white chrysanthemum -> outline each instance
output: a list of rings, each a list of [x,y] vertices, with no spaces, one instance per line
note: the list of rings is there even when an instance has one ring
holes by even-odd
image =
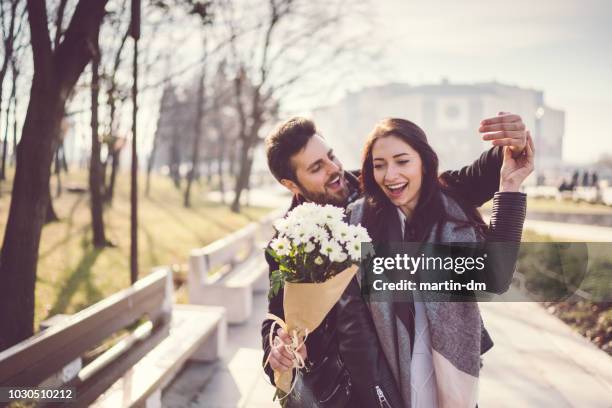
[[[321,246],[320,253],[324,255],[333,260],[332,257],[338,257],[338,254],[343,252],[341,245],[337,241],[333,240],[325,240],[321,242]]]
[[[344,211],[342,208],[331,205],[324,205],[320,210],[320,214],[322,221],[329,225],[332,224],[336,224],[343,221],[344,215]]]
[[[350,228],[350,232],[353,238],[360,242],[371,242],[371,239],[366,229],[360,225],[350,225],[349,228]]]
[[[347,224],[342,222],[337,224],[335,228],[332,229],[332,233],[335,240],[336,240],[340,243],[346,243],[354,238],[352,231]]]
[[[287,219],[286,218],[282,218],[277,220],[274,222],[274,227],[279,233],[280,234],[287,234],[289,229],[288,228],[289,224]]]
[[[330,237],[328,233],[325,228],[318,226],[313,226],[312,233],[312,237],[314,241],[315,242],[319,242],[328,241]]]
[[[359,261],[361,258],[361,242],[356,240],[355,240],[348,243],[347,244],[347,249],[350,257],[352,261]]]
[[[339,249],[332,252],[330,256],[330,260],[333,262],[341,263],[345,261],[348,257],[348,255],[341,249],[343,248],[339,248]]]
[[[367,233],[367,229],[360,225],[357,225],[357,237],[360,241],[361,242],[371,242],[371,236],[370,238],[368,231]]]
[[[289,234],[294,243],[298,245],[308,242],[313,236],[314,230],[312,225],[306,224],[299,224],[291,230]]]
[[[326,240],[322,240],[320,243],[321,246],[319,250],[320,254],[329,257],[330,255],[334,250],[334,246],[333,246],[331,241],[327,239]]]
[[[270,245],[271,247],[278,256],[285,256],[289,255],[291,248],[291,244],[289,240],[285,237],[279,237],[274,239],[273,239]]]
[[[320,266],[321,265],[325,262],[324,261],[322,257],[321,256],[317,256],[314,261],[315,264]]]
[[[315,245],[311,241],[307,241],[305,245],[304,250],[306,253],[310,253],[315,249]]]
[[[318,212],[319,206],[313,203],[308,202],[300,205],[296,207],[288,214],[288,218],[292,218],[298,220],[303,220],[308,219]]]

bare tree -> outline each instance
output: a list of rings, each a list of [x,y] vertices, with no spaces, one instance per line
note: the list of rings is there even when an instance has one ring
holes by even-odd
[[[40,238],[49,200],[49,183],[52,159],[60,137],[61,121],[64,115],[66,100],[84,69],[92,57],[89,45],[97,37],[104,14],[104,10],[107,0],[78,0],[68,26],[58,46],[54,48],[50,36],[45,2],[37,0],[28,0],[27,5],[34,69],[28,108],[17,153],[17,162],[10,207],[0,259],[0,351],[32,335],[34,318],[34,294]]]
[[[14,54],[16,47],[16,41],[20,34],[24,19],[26,7],[19,7],[23,4],[18,0],[11,0],[0,4],[0,27],[2,31],[2,43],[4,54],[0,67],[0,108],[2,108],[4,79],[11,63],[14,58]],[[6,180],[6,163],[8,144],[8,136],[9,120],[11,101],[14,105],[16,96],[16,88],[15,71],[13,68],[13,80],[11,94],[6,110],[5,128],[3,144],[2,161],[0,169],[0,180]],[[0,118],[2,113],[0,109]]]
[[[133,45],[132,110],[132,135],[131,158],[131,180],[130,203],[131,212],[130,233],[131,238],[130,255],[130,280],[133,285],[138,278],[138,185],[137,181],[138,171],[137,138],[138,88],[138,71],[139,63],[138,59],[139,47],[139,42],[141,30],[141,4],[140,0],[131,0],[131,11],[130,34],[133,39]]]
[[[200,149],[200,140],[201,142],[203,132],[202,123],[204,119],[205,87],[206,69],[203,63],[201,73],[200,75],[196,98],[196,102],[195,117],[193,121],[194,125],[194,130],[191,163],[191,168],[187,176],[187,182],[184,197],[184,206],[188,208],[191,206],[190,197],[192,184],[198,170]]]
[[[90,206],[92,218],[93,244],[96,248],[102,248],[108,245],[105,235],[105,231],[103,218],[103,190],[104,186],[102,180],[102,165],[100,157],[101,144],[99,134],[99,124],[98,120],[100,79],[99,73],[100,59],[100,51],[97,37],[91,44],[92,52],[91,70],[92,74],[91,81],[91,143],[92,143],[89,174]]]
[[[208,48],[207,38],[208,34],[206,28],[212,23],[210,11],[207,7],[212,3],[206,2],[207,6],[198,12],[202,20],[203,52],[203,61],[199,78],[196,99],[196,103],[195,116],[193,120],[194,128],[191,167],[187,177],[187,183],[184,196],[184,207],[191,207],[190,197],[193,181],[198,171],[201,139],[203,135],[203,129],[202,124],[204,120],[205,104],[205,99],[206,67],[208,62],[207,57]]]
[[[114,190],[119,163],[121,150],[125,144],[125,139],[118,136],[118,130],[116,114],[117,110],[117,102],[124,102],[126,95],[120,87],[117,76],[121,65],[123,52],[130,33],[130,26],[128,26],[121,38],[114,55],[111,71],[108,79],[107,102],[109,109],[109,121],[106,141],[108,149],[108,155],[104,167],[104,174],[106,174],[106,166],[109,160],[111,161],[111,174],[105,189],[105,200],[111,203],[114,195]],[[123,9],[125,11],[125,3]]]
[[[258,27],[258,34],[246,36],[232,35],[230,64],[234,70],[234,96],[237,115],[238,131],[237,172],[234,190],[235,194],[230,208],[235,212],[239,212],[242,192],[248,188],[253,161],[254,149],[261,140],[261,130],[276,118],[280,104],[287,95],[301,83],[308,79],[323,75],[324,69],[329,66],[349,49],[351,44],[347,36],[339,34],[338,30],[345,18],[351,15],[355,1],[343,0],[324,2],[315,2],[304,0],[267,0],[264,14],[249,13],[255,8],[249,0],[230,2],[227,8],[229,16],[226,20],[230,32],[237,33],[237,27],[248,23],[243,20],[253,19]],[[235,2],[250,12],[242,9],[235,11]]]

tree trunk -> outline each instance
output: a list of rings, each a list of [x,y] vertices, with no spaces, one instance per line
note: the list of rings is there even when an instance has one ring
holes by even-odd
[[[198,170],[199,160],[199,148],[202,135],[202,123],[205,99],[204,100],[205,68],[203,65],[198,88],[196,111],[196,115],[194,119],[194,137],[192,155],[192,165],[191,170],[188,174],[187,185],[184,197],[184,205],[187,209],[191,206],[190,197],[192,184]]]
[[[236,176],[236,149],[235,145],[230,144],[228,155],[229,168],[228,171],[231,176],[234,177]]]
[[[14,100],[13,109],[13,152],[12,156],[11,163],[14,166],[16,162],[17,152],[17,130],[18,126],[17,117],[16,111],[17,113],[17,101],[18,103],[17,96],[16,96]]]
[[[48,201],[46,214],[45,223],[46,224],[60,220],[56,213],[53,206],[53,202],[49,191],[49,197]]]
[[[210,186],[212,184],[213,168],[213,158],[211,157],[209,157],[206,162],[207,166],[207,180],[206,178],[207,184]]]
[[[176,130],[172,133],[172,137],[170,149],[170,177],[172,178],[175,188],[180,189],[181,180],[180,171],[180,161],[181,163],[180,151],[179,134]]]
[[[0,171],[0,180],[6,180],[6,163],[8,144],[9,121],[11,102],[12,98],[9,98],[6,109],[5,118],[5,127],[3,143],[2,148],[2,159]]]
[[[21,139],[17,149],[17,162],[8,221],[6,226],[0,264],[0,342],[0,351],[32,335],[34,316],[34,294],[39,245],[42,228],[46,218],[49,205],[49,183],[51,163],[60,132],[60,125],[63,114],[63,103],[58,87],[45,87],[41,78],[35,75],[32,87],[31,97]]]
[[[11,165],[14,166],[16,158],[17,142],[17,116],[18,98],[16,90],[17,88],[17,81],[19,73],[15,59],[10,62],[12,62],[12,71],[13,107],[13,125],[12,123],[13,131],[13,147],[11,159]]]
[[[112,203],[114,195],[114,190],[116,182],[116,178],[118,170],[120,160],[120,156],[121,150],[117,149],[112,151],[111,158],[112,158],[110,180],[107,189],[105,193],[106,194],[105,198],[107,202]]]
[[[61,156],[61,167],[64,171],[66,174],[69,171],[67,162],[66,157],[65,150],[65,146],[63,142],[62,142],[60,146]]]
[[[130,248],[130,280],[133,285],[138,280],[138,184],[137,180],[138,172],[137,137],[138,88],[138,50],[139,52],[138,42],[140,35],[140,19],[141,5],[140,0],[132,0],[132,11],[130,27],[131,34],[134,40],[133,49],[132,108],[132,136],[131,169],[131,180],[130,203],[131,203],[130,228],[131,243]]]
[[[225,149],[225,143],[224,139],[221,135],[219,138],[219,153],[217,159],[217,170],[219,182],[219,189],[221,197],[221,202],[225,205],[225,191],[224,178],[223,169]]]
[[[149,198],[150,190],[150,181],[151,175],[154,165],[155,156],[157,148],[159,132],[155,132],[152,148],[148,159],[146,179],[145,196]]]
[[[55,163],[56,185],[56,196],[58,199],[61,195],[62,190],[61,177],[61,167],[60,156],[61,144],[57,149],[55,155]]]
[[[34,300],[38,253],[41,234],[50,198],[49,184],[53,155],[59,143],[66,99],[91,56],[87,44],[90,39],[97,37],[107,0],[80,0],[76,6],[62,44],[52,51],[47,23],[48,19],[44,1],[28,0],[27,7],[34,68],[28,108],[17,153],[17,160],[10,207],[0,259],[0,351],[32,335],[34,318]]]
[[[92,146],[90,162],[89,182],[92,220],[93,244],[95,248],[104,248],[108,244],[105,237],[104,222],[103,220],[102,165],[100,157],[101,143],[99,139],[98,129],[99,85],[99,55],[93,57],[91,65],[92,72],[91,93],[91,140]],[[96,43],[96,53],[98,48]]]
[[[241,205],[240,201],[243,190],[247,188],[252,165],[252,160],[250,152],[251,148],[249,141],[244,141],[240,154],[240,166],[239,173],[237,177],[234,191],[236,192],[231,206],[231,210],[236,213],[240,212]]]

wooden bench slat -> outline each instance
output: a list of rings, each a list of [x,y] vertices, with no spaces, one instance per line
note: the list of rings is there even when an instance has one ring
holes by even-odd
[[[129,353],[115,361],[101,370],[97,375],[84,382],[80,383],[78,379],[72,384],[67,384],[67,386],[77,386],[76,394],[77,399],[65,406],[72,407],[87,407],[93,402],[119,378],[135,364],[157,346],[168,336],[170,324],[168,323],[156,328],[155,328],[151,335],[144,340],[132,346]]]
[[[153,350],[138,362],[134,366],[125,377],[119,380],[92,405],[93,408],[107,407],[142,406],[148,396],[156,389],[164,388],[187,361],[205,341],[208,337],[213,335],[215,331],[225,329],[218,327],[220,323],[224,323],[225,312],[220,308],[191,305],[176,305],[174,310],[172,323],[170,329],[170,335],[165,339]],[[129,386],[125,383],[129,381]]]
[[[145,313],[149,313],[155,318],[159,317],[163,301],[166,295],[166,283],[169,271],[161,270],[144,278],[132,287],[121,291],[98,303],[76,314],[65,323],[48,329],[38,335],[0,353],[0,384],[21,385],[29,385],[33,386],[59,370],[68,362],[78,357],[85,351],[93,347],[113,333],[137,320]]]

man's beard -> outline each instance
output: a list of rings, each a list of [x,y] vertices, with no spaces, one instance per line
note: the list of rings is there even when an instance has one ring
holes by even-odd
[[[330,204],[336,206],[342,207],[346,206],[349,195],[348,186],[346,179],[344,178],[344,174],[340,174],[340,177],[343,177],[345,185],[344,193],[342,196],[331,194],[326,193],[328,192],[313,192],[309,191],[302,186],[298,183],[297,183],[300,188],[302,192],[302,196],[308,201],[316,203],[321,205]],[[334,175],[329,179],[332,180],[338,176]]]

